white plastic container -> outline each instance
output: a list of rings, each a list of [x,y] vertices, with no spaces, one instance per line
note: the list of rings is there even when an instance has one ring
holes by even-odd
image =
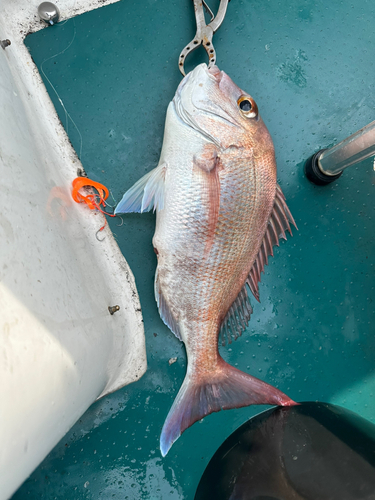
[[[102,243],[96,239],[96,232],[104,223],[103,216],[75,203],[71,197],[71,185],[80,164],[59,121],[41,79],[23,42],[27,33],[43,27],[37,16],[37,5],[27,0],[4,0],[0,5],[0,40],[9,39],[12,45],[0,50],[0,458],[0,499],[8,499],[76,421],[96,399],[140,378],[147,368],[142,315],[133,276],[108,227],[101,233]],[[104,2],[59,1],[62,18],[87,10]],[[111,316],[107,307],[119,305],[121,309]]]

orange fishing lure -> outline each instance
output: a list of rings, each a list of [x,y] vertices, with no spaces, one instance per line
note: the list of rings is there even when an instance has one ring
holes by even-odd
[[[109,190],[102,184],[98,182],[92,180],[86,177],[76,177],[72,182],[72,198],[78,203],[84,203],[92,210],[96,209],[105,215],[112,217],[116,217],[116,214],[111,214],[105,211],[101,206],[105,206],[107,205],[105,201],[109,195]],[[91,187],[95,189],[98,193],[92,193],[85,195],[80,192],[81,188],[86,188]],[[103,230],[105,228],[107,221],[105,221],[105,225],[100,228],[98,232]]]

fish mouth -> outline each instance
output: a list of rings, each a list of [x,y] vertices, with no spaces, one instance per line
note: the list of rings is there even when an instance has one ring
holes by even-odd
[[[223,108],[211,101],[210,94],[215,87],[219,89],[225,73],[216,66],[208,68],[206,64],[202,63],[193,70],[183,79],[178,88],[172,102],[175,112],[184,124],[202,135],[210,142],[214,143],[217,147],[221,149],[221,142],[219,138],[200,123],[199,117],[209,116],[226,125],[238,127],[236,122]],[[207,93],[207,88],[214,88]]]
[[[189,73],[184,78],[179,85],[176,91],[176,97],[181,98],[181,95],[184,88],[191,81],[189,80],[194,79],[194,75],[199,71],[204,71],[209,78],[211,80],[215,82],[219,85],[221,81],[223,76],[223,72],[215,64],[209,69],[206,64],[202,63]]]
[[[187,75],[185,76],[178,86],[176,93],[174,97],[173,102],[176,98],[180,98],[183,89],[186,85],[190,79],[192,74],[191,72]]]
[[[221,150],[221,145],[219,141],[212,135],[207,131],[202,128],[188,111],[184,107],[179,96],[176,95],[171,104],[172,104],[175,113],[178,118],[184,126],[188,127],[198,133],[202,136],[209,142],[213,143]]]
[[[172,103],[175,113],[185,126],[187,126],[202,135],[207,140],[215,144],[220,148],[220,143],[207,131],[202,128],[197,122],[195,118],[189,110],[185,108],[183,101],[188,102],[192,105],[192,94],[197,87],[201,87],[204,83],[204,79],[202,79],[202,72],[213,82],[217,82],[217,75],[221,71],[215,66],[213,73],[209,71],[206,64],[202,63],[189,73],[184,78],[178,87]],[[197,82],[201,79],[200,83]]]
[[[208,71],[209,76],[213,76],[217,83],[220,85],[223,75],[223,72],[215,65],[214,64],[211,68],[207,68],[207,73]]]

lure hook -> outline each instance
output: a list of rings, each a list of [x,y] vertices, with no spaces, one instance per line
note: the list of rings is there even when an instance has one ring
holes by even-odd
[[[111,217],[118,217],[113,213],[109,213],[102,209],[100,205],[107,206],[114,208],[105,201],[109,195],[109,190],[102,184],[83,176],[79,176],[72,181],[72,198],[78,203],[84,203],[92,210],[96,209],[104,215]],[[105,235],[101,240],[98,236],[100,231],[104,229],[107,223],[105,219],[105,223],[96,233],[96,239],[101,242],[105,239]],[[91,189],[90,193],[85,195],[80,192],[82,188]],[[120,216],[122,222],[119,226],[120,228],[123,224],[123,220]],[[96,194],[93,190],[93,187],[96,191]],[[112,193],[111,194],[111,195],[114,200]]]
[[[97,240],[100,242],[104,241],[105,237],[105,235],[101,240],[98,235],[99,235],[99,233],[103,230],[105,226],[102,226],[96,233],[95,235]]]
[[[121,227],[124,223],[124,222],[121,216],[118,215],[118,216],[120,219],[121,220],[121,224],[117,224],[117,227]]]

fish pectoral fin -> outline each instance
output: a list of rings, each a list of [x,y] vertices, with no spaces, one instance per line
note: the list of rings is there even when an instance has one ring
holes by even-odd
[[[202,152],[198,157],[194,155],[193,162],[194,160],[194,165],[203,171],[208,173],[214,169],[218,165],[220,161],[218,153],[219,153],[218,147],[212,143],[207,143],[203,148]]]
[[[156,300],[160,316],[163,321],[170,329],[179,340],[182,341],[182,339],[178,323],[173,315],[165,298],[160,288],[158,269],[157,268],[155,276],[154,290],[155,294],[155,300]]]
[[[289,231],[290,235],[292,235],[291,224],[297,229],[297,227],[292,215],[285,201],[285,197],[279,185],[277,184],[274,204],[265,234],[257,256],[247,278],[246,282],[257,301],[259,301],[259,295],[258,284],[261,280],[261,274],[268,263],[268,257],[269,255],[273,256],[273,246],[279,246],[279,239],[281,238],[286,239],[286,231]]]
[[[244,286],[230,308],[221,325],[220,334],[221,342],[223,346],[228,342],[230,345],[233,337],[235,341],[242,333],[246,328],[250,319],[250,317],[253,311],[252,307],[249,301],[246,284]]]
[[[219,357],[217,370],[210,373],[209,380],[199,381],[191,377],[188,371],[180,390],[169,412],[163,427],[160,439],[160,447],[163,457],[167,454],[171,446],[188,427],[209,414],[223,410],[248,406],[254,404],[267,404],[285,406],[291,406],[297,404],[283,393],[274,387],[233,367]]]
[[[167,167],[165,163],[163,163],[145,175],[134,184],[125,194],[115,209],[115,214],[136,212],[137,213],[153,210],[161,210],[164,206],[164,192],[165,172]]]

